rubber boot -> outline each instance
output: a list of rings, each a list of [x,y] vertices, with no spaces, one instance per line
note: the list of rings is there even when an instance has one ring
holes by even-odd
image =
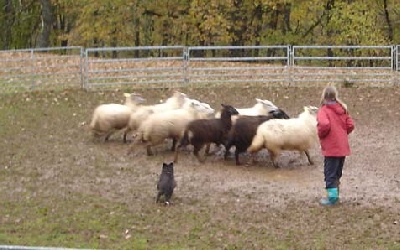
[[[320,204],[324,206],[326,206],[335,205],[337,202],[339,198],[338,193],[338,188],[327,188],[327,197],[325,197],[320,200]]]

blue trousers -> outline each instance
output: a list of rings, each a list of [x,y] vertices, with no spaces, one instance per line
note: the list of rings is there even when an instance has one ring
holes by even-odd
[[[338,183],[338,182],[342,176],[343,165],[344,165],[345,160],[345,156],[341,157],[335,157],[325,156],[324,161],[324,176],[325,178],[326,188],[336,188]]]

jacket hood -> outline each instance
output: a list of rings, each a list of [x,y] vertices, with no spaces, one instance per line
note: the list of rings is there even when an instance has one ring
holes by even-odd
[[[343,109],[342,105],[336,102],[332,103],[325,104],[325,105],[327,108],[332,110],[336,113],[340,115],[345,114],[346,112],[344,108]]]

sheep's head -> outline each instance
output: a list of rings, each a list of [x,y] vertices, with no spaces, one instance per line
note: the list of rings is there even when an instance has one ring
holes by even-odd
[[[174,91],[172,97],[172,98],[183,99],[187,97],[187,95],[185,93],[177,91]]]
[[[256,99],[257,103],[262,105],[265,109],[270,110],[274,110],[278,109],[278,107],[272,103],[272,102],[268,100],[264,100],[257,98]]]
[[[269,111],[269,114],[272,115],[273,118],[278,119],[287,119],[291,118],[282,110],[280,109],[277,109]]]
[[[141,104],[145,102],[147,100],[140,95],[142,94],[134,93],[124,93],[124,97],[126,98],[125,103],[127,104],[131,103],[136,104]]]
[[[229,113],[231,115],[238,115],[239,113],[233,106],[229,105],[221,104],[222,108],[221,114],[222,113]]]
[[[174,91],[174,93],[171,97],[167,99],[165,103],[167,103],[175,105],[178,107],[182,107],[185,103],[186,97],[187,99],[187,95],[183,93],[178,91]]]
[[[210,115],[215,113],[215,110],[212,108],[211,107],[209,104],[205,103],[201,103],[201,104],[204,108],[204,110],[207,114],[211,114]]]

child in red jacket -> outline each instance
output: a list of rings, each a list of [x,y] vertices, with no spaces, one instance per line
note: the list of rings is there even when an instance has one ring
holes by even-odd
[[[339,186],[346,155],[350,155],[350,150],[348,136],[354,129],[354,122],[347,110],[347,106],[338,98],[338,93],[335,87],[331,86],[327,86],[323,91],[321,99],[321,106],[317,115],[317,130],[320,141],[322,153],[324,157],[324,174],[327,193],[327,197],[322,198],[320,201],[321,205],[332,205],[336,204],[339,198]]]

